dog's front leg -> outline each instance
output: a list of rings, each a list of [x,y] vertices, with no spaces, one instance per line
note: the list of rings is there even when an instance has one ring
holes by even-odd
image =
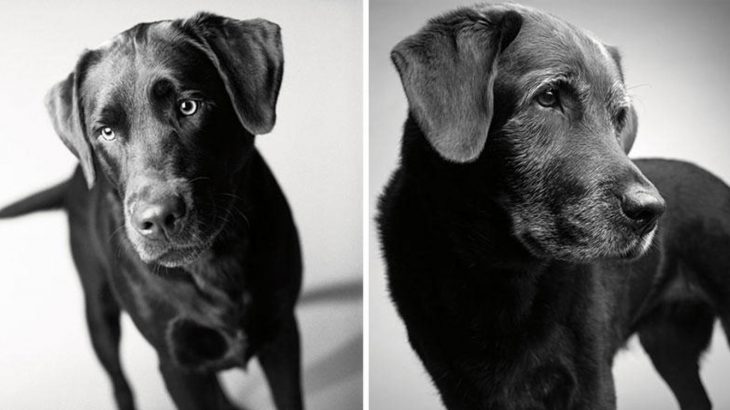
[[[162,363],[159,367],[168,391],[176,406],[180,410],[239,410],[228,399],[222,389],[216,374],[214,373],[200,373],[188,372],[181,369],[170,364]]]
[[[299,333],[296,320],[293,314],[283,321],[280,331],[270,343],[262,347],[258,354],[258,358],[270,387],[274,402],[278,410],[298,410],[303,409],[301,386],[300,347]]]

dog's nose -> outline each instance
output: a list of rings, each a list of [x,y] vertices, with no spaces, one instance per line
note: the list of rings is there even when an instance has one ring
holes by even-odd
[[[158,198],[152,202],[140,201],[134,209],[132,217],[132,222],[136,230],[144,236],[150,239],[159,239],[168,238],[178,232],[183,224],[186,213],[185,203],[182,198],[176,195],[168,195]]]
[[[641,186],[631,186],[623,195],[621,199],[621,208],[623,213],[631,222],[633,228],[641,233],[645,233],[654,228],[658,219],[663,213],[665,209],[665,201],[655,188],[647,189]]]

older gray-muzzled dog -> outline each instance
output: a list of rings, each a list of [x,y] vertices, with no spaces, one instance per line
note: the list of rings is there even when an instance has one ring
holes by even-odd
[[[274,125],[276,104],[284,67],[279,26],[263,19],[238,20],[201,12],[189,19],[140,24],[116,36],[101,48],[85,51],[70,76],[52,88],[46,101],[55,128],[62,140],[78,158],[80,165],[71,179],[1,210],[0,217],[11,217],[43,209],[62,208],[68,212],[72,252],[85,292],[87,322],[96,354],[110,376],[119,409],[135,409],[132,393],[119,361],[120,310],[126,311],[142,334],[157,350],[161,374],[177,408],[194,410],[233,409],[215,376],[219,370],[245,365],[254,354],[259,359],[278,409],[302,409],[299,339],[294,309],[301,283],[300,247],[290,210],[276,180],[254,146],[254,135],[269,133]]]
[[[611,368],[615,352],[636,332],[659,373],[672,389],[683,409],[707,409],[711,405],[698,376],[698,358],[709,342],[716,316],[730,332],[730,190],[722,181],[695,166],[678,161],[650,160],[631,161],[627,156],[636,135],[637,119],[624,83],[618,52],[588,33],[546,13],[512,4],[468,6],[432,19],[423,29],[399,43],[391,53],[410,106],[404,129],[400,164],[382,195],[378,220],[392,298],[407,328],[410,343],[419,356],[449,409],[615,409],[615,394]]]

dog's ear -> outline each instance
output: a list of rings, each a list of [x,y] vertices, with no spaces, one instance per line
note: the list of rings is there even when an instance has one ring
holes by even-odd
[[[95,180],[95,173],[92,148],[86,136],[80,99],[80,78],[88,63],[90,53],[86,52],[80,59],[75,70],[64,80],[54,85],[45,97],[45,104],[55,130],[63,142],[78,159],[89,189],[93,187]]]
[[[519,13],[511,10],[496,8],[483,11],[463,9],[433,19],[417,33],[403,40],[392,50],[391,57],[399,73],[408,101],[410,111],[433,147],[444,159],[461,163],[475,160],[481,152],[486,141],[493,115],[493,85],[496,74],[498,56],[516,37],[522,25],[522,18]]]
[[[194,32],[209,58],[217,69],[222,79],[240,121],[249,132],[255,135],[269,133],[273,127],[276,117],[276,105],[283,73],[283,53],[279,26],[264,19],[238,20],[219,16],[208,13],[199,13],[182,24]]]
[[[620,136],[620,138],[624,151],[628,154],[632,147],[638,131],[638,117],[633,105],[626,112],[625,124]],[[606,48],[613,60],[618,70],[622,83],[624,82],[624,76],[622,66],[622,61],[620,53],[616,47],[608,45],[605,45]]]

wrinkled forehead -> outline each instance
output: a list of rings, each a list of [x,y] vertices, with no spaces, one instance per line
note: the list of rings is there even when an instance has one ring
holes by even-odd
[[[220,82],[215,68],[203,49],[172,22],[158,22],[138,25],[116,36],[111,40],[92,52],[92,61],[84,77],[83,86],[84,102],[93,108],[109,102],[144,98],[162,88],[175,91],[189,91],[205,94],[220,92]]]
[[[576,27],[554,16],[531,9],[520,10],[523,17],[523,24],[520,32],[512,44],[505,50],[501,60],[504,66],[502,72],[512,73],[523,86],[530,88],[540,83],[563,79],[581,83],[598,93],[621,94],[624,87],[619,63],[613,58],[608,48],[589,32]]]

